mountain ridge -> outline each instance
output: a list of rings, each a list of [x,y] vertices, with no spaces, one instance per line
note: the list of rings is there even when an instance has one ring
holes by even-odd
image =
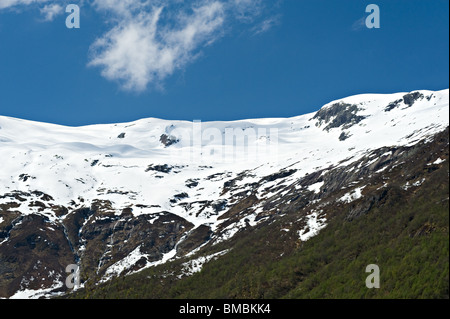
[[[225,122],[193,122],[144,119],[128,123],[94,125],[72,128],[0,117],[0,154],[6,159],[0,177],[0,297],[46,295],[52,290],[64,294],[65,265],[76,263],[82,268],[82,284],[99,283],[193,255],[201,251],[228,242],[238,234],[310,207],[298,221],[304,227],[298,230],[298,237],[305,242],[327,227],[331,216],[318,207],[327,196],[341,196],[334,202],[350,204],[364,197],[368,187],[359,180],[391,170],[400,165],[403,152],[419,143],[432,143],[435,137],[448,127],[448,89],[440,91],[417,91],[393,94],[364,94],[330,102],[316,112],[287,119],[261,119]],[[352,218],[359,216],[381,201],[382,197],[369,204],[353,208]],[[231,247],[203,257],[210,260],[224,256]],[[418,187],[423,182],[413,178],[407,189]],[[29,268],[20,270],[17,266],[18,261]],[[18,258],[17,249],[22,251]]]

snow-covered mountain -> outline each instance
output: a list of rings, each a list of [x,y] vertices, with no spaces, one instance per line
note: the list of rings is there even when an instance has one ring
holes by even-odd
[[[271,221],[293,210],[310,207],[299,219],[298,238],[304,242],[326,227],[329,217],[319,201],[333,193],[334,203],[349,203],[364,196],[366,178],[401,163],[402,149],[429,142],[449,126],[449,89],[435,92],[430,91],[390,94],[364,94],[333,101],[316,112],[291,118],[258,119],[227,122],[199,122],[173,121],[150,118],[129,123],[68,127],[0,116],[0,297],[25,297],[46,295],[53,291],[65,292],[66,265],[77,264],[82,268],[82,282],[103,282],[119,275],[129,274],[176,259],[200,255],[186,263],[186,275],[196,271],[203,263],[226,254],[227,250],[201,256],[202,249],[229,240],[238,233]],[[420,180],[413,180],[407,187],[420,184]],[[440,164],[444,159],[436,158],[431,163]]]

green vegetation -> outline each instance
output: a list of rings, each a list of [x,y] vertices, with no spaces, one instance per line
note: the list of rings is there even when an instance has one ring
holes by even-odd
[[[329,216],[333,216],[320,234],[306,242],[300,242],[295,227],[296,216],[288,215],[270,224],[238,234],[230,242],[211,247],[203,255],[233,247],[227,254],[204,265],[202,271],[191,276],[178,278],[183,260],[145,270],[133,275],[118,278],[101,286],[88,287],[69,297],[80,298],[374,298],[449,298],[449,190],[448,161],[440,169],[429,173],[426,180],[420,187],[406,191],[399,185],[392,185],[387,188],[386,202],[373,207],[366,213],[350,221],[346,218],[349,211],[349,206],[326,207]],[[380,268],[380,289],[368,289],[364,283],[369,274],[365,272],[367,264],[377,264]],[[291,229],[284,232],[283,228]]]

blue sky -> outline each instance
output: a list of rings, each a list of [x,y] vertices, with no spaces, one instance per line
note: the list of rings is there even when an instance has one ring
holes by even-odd
[[[397,0],[393,1],[329,0],[197,0],[193,1],[163,0],[0,0],[0,115],[75,126],[102,123],[125,122],[147,117],[181,120],[229,120],[270,117],[290,117],[315,111],[330,101],[354,94],[404,92],[420,89],[439,90],[449,88],[449,0]],[[381,28],[368,30],[363,23],[368,14],[364,9],[372,2],[380,7]],[[68,29],[65,24],[66,16],[65,8],[69,2],[80,5],[80,29]]]

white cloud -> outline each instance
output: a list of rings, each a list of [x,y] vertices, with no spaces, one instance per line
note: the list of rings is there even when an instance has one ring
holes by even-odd
[[[110,30],[99,37],[90,47],[88,65],[99,68],[103,77],[109,80],[118,82],[123,89],[140,92],[146,90],[149,86],[162,87],[164,80],[175,72],[184,68],[201,54],[204,47],[208,46],[234,27],[233,21],[253,25],[267,13],[268,4],[262,0],[113,0],[79,0],[80,5],[90,5],[105,18]],[[33,5],[39,9],[44,21],[52,21],[60,14],[64,13],[64,5],[72,1],[66,0],[0,0],[0,10],[14,7],[19,13],[21,8]],[[266,19],[251,29],[254,34],[264,33],[278,23],[278,17]]]
[[[230,8],[233,15],[236,19],[245,21],[249,22],[251,21],[262,12],[263,8],[262,0],[229,0],[228,5]]]
[[[366,22],[365,24],[366,17],[362,16],[364,17],[362,17],[354,22],[351,27],[353,31],[358,31],[364,29],[366,26]]]
[[[57,4],[48,4],[50,5],[45,5],[44,7],[40,9],[41,14],[44,16],[44,20],[47,21],[52,21],[56,18],[55,17],[63,13],[63,8],[61,5]]]
[[[50,1],[51,0],[1,0],[0,3],[0,10],[3,9],[16,6],[23,5],[27,5],[39,3],[42,3]]]
[[[264,20],[260,23],[258,24],[254,27],[252,29],[253,34],[256,35],[264,33],[268,31],[280,23],[281,16],[279,15],[271,17],[270,17]]]
[[[34,5],[33,7],[35,8],[37,7],[43,17],[43,21],[53,21],[55,17],[63,13],[63,7],[60,3],[64,4],[67,0],[0,0],[0,10],[9,8],[13,8],[17,12],[21,12],[20,9]]]
[[[141,12],[131,18],[126,18],[102,37],[97,39],[91,47],[92,56],[89,65],[101,67],[103,76],[108,79],[119,81],[126,90],[141,91],[145,90],[149,83],[160,85],[161,81],[178,69],[182,68],[195,58],[198,49],[214,41],[220,34],[220,28],[224,22],[223,4],[218,1],[209,1],[200,6],[192,8],[190,13],[177,13],[178,21],[172,25],[160,23],[164,7],[158,7],[146,12]]]
[[[156,5],[156,1],[144,0],[94,0],[93,4],[96,9],[102,11],[109,11],[114,13],[121,17],[121,18],[126,17],[131,17],[133,13],[139,10],[145,9],[151,5]]]

